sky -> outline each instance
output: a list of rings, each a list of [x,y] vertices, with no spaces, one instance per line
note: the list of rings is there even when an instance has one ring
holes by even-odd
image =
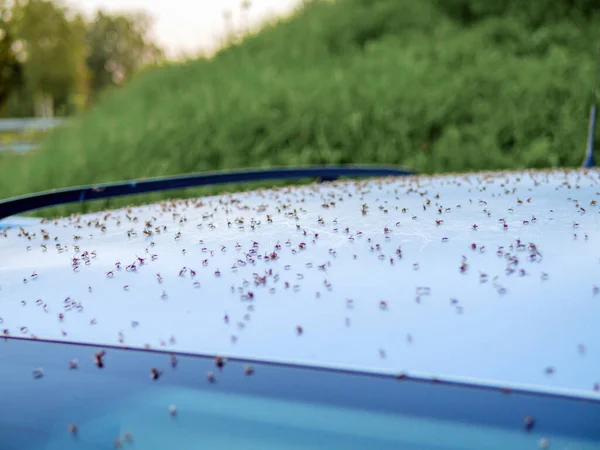
[[[217,47],[226,30],[224,15],[224,11],[230,11],[234,27],[241,27],[245,23],[241,11],[242,0],[67,0],[66,3],[91,16],[99,8],[109,11],[145,11],[151,14],[155,20],[154,30],[156,39],[172,58],[184,54],[194,54],[200,51],[209,53]],[[289,13],[301,0],[252,0],[247,20],[250,25],[257,24],[270,17],[283,15]]]

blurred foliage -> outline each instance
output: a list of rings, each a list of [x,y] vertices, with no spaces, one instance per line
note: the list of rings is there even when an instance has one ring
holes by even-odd
[[[7,23],[8,15],[5,0],[0,0],[0,107],[7,101],[10,92],[22,85],[22,73],[21,66],[13,50],[14,40],[12,30],[10,30]]]
[[[582,163],[596,62],[600,0],[544,0],[523,3],[512,0],[378,0],[306,1],[292,17],[274,23],[219,52],[215,57],[150,70],[121,91],[112,93],[86,113],[50,135],[40,152],[20,159],[18,165],[0,163],[0,195],[6,196],[66,186],[229,168],[341,163],[372,163],[401,165],[425,173],[435,172],[575,166]]]
[[[600,9],[600,0],[539,0],[528,2],[517,0],[435,0],[437,6],[449,16],[461,23],[468,25],[492,17],[513,17],[532,27],[537,27],[567,20],[579,21],[592,19]]]
[[[93,19],[87,21],[75,10],[69,8],[60,0],[0,0],[0,96],[0,111],[4,116],[57,115],[69,115],[82,110],[99,93],[107,88],[121,85],[146,66],[159,63],[165,57],[150,36],[152,21],[145,13],[109,14],[99,11]]]

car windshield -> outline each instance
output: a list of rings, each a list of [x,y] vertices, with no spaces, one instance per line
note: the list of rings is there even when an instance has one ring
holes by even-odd
[[[3,338],[0,342],[0,381],[11,389],[3,389],[3,413],[0,419],[0,440],[3,450],[23,449],[36,450],[94,449],[135,443],[136,448],[193,448],[200,443],[208,448],[333,448],[424,449],[531,449],[550,442],[558,448],[594,449],[600,444],[600,412],[594,401],[564,397],[412,379],[408,377],[314,369],[297,366],[259,363],[158,352]]]

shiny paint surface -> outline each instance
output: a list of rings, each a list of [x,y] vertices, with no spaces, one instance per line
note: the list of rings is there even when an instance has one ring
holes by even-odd
[[[0,240],[0,329],[8,335],[207,354],[363,370],[391,374],[402,373],[600,398],[600,329],[596,323],[600,313],[600,286],[599,172],[593,170],[408,177],[330,183],[173,202],[68,218],[1,231]]]
[[[185,355],[167,355],[160,352],[0,338],[0,375],[4,413],[0,417],[0,445],[3,450],[50,450],[116,448],[165,449],[225,448],[232,449],[308,448],[449,449],[536,449],[545,438],[556,448],[596,449],[600,444],[600,402],[589,400],[421,381],[390,376],[247,362],[227,359],[218,367],[216,358]],[[94,356],[100,349],[105,351],[100,369]],[[525,427],[527,417],[531,418],[532,427]]]

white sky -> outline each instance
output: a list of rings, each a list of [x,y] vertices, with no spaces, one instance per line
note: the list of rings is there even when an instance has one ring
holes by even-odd
[[[66,0],[66,4],[92,15],[99,7],[108,11],[130,11],[143,10],[151,14],[155,20],[154,30],[158,41],[171,57],[177,56],[182,53],[193,54],[199,51],[209,51],[215,48],[224,34],[226,29],[223,11],[231,10],[233,25],[239,28],[244,23],[241,8],[242,0]],[[300,0],[252,0],[248,15],[248,23],[253,24],[259,23],[269,17],[288,13],[295,5],[299,4]]]

